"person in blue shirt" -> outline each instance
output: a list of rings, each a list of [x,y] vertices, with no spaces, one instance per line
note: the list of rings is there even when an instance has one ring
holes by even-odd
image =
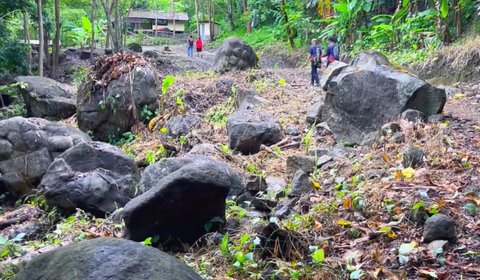
[[[329,44],[326,52],[327,62],[327,67],[332,63],[335,61],[339,61],[340,57],[339,51],[339,47],[337,44],[337,38],[336,36],[332,36],[328,38]]]
[[[321,50],[318,48],[316,39],[313,39],[311,45],[309,49],[308,59],[311,63],[311,84],[312,86],[317,85],[318,87],[319,83],[318,68],[320,67],[321,63],[320,56],[321,58]]]

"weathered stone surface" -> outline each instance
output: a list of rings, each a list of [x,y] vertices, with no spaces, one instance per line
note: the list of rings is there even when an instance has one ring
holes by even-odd
[[[308,192],[313,190],[313,187],[307,174],[305,174],[302,170],[298,170],[295,174],[295,175],[292,181],[292,189],[288,195],[290,197],[299,197],[304,194]]]
[[[214,62],[214,70],[221,72],[225,72],[235,70],[244,70],[255,67],[258,61],[258,58],[251,46],[250,46],[238,38],[229,38],[224,41],[221,46],[216,52]]]
[[[267,189],[267,193],[273,197],[278,199],[285,196],[286,194],[286,190],[287,184],[285,180],[283,178],[279,177],[267,177],[266,179]]]
[[[105,213],[113,213],[117,208],[122,207],[134,196],[136,184],[141,177],[133,160],[118,148],[105,143],[97,142],[81,143],[69,149],[55,159],[48,169],[41,182],[40,187],[45,195],[47,203],[68,212],[73,212],[77,207],[100,217],[105,217]]]
[[[181,158],[167,158],[147,167],[142,174],[140,182],[138,185],[139,192],[142,193],[146,192],[152,188],[161,180],[165,177],[188,165],[195,163],[207,164],[208,163],[216,166],[217,169],[221,169],[229,175],[229,181],[230,179],[228,198],[230,199],[234,196],[238,197],[238,196],[246,191],[241,177],[239,173],[231,168],[226,164],[209,157],[192,155]]]
[[[186,243],[191,245],[207,232],[221,230],[225,222],[225,200],[230,190],[232,182],[232,177],[225,165],[211,160],[200,160],[183,166],[160,179],[156,178],[155,183],[151,189],[127,203],[122,212],[126,227],[125,234],[126,238],[137,241],[142,241],[151,236],[158,235],[163,248],[170,250],[184,250],[182,244]]]
[[[155,111],[158,107],[158,90],[157,92],[158,81],[156,71],[153,66],[146,64],[146,65],[134,67],[131,72],[122,74],[118,79],[111,80],[106,88],[96,87],[92,89],[91,87],[82,86],[78,93],[77,100],[77,113],[78,125],[81,130],[86,132],[91,131],[95,140],[107,141],[113,137],[119,137],[124,133],[130,130],[132,126],[142,119],[141,111],[145,107],[151,111]]]
[[[386,136],[388,135],[392,135],[397,132],[401,131],[401,128],[399,124],[394,122],[390,122],[392,123],[388,123],[382,126],[381,131],[382,131],[382,135]]]
[[[452,241],[456,238],[455,227],[454,221],[449,217],[443,214],[435,214],[427,220],[424,227],[423,238],[423,242],[430,242],[436,240],[445,240]]]
[[[166,125],[168,133],[171,136],[177,137],[181,136],[185,136],[200,122],[200,118],[198,116],[190,114],[186,114],[188,115],[180,115],[173,118],[168,121]]]
[[[423,164],[423,158],[424,154],[423,150],[420,149],[412,146],[409,146],[405,151],[403,155],[403,165],[405,168],[409,167],[416,168],[421,165]]]
[[[234,80],[233,80],[229,78],[222,78],[224,77],[220,78],[215,82],[215,87],[218,92],[224,95],[225,95],[229,96],[232,95],[235,84]]]
[[[37,118],[29,118],[16,117],[6,120],[0,121],[0,163],[1,183],[14,197],[18,198],[29,193],[34,187],[35,189],[56,155],[79,143],[91,141],[89,137],[77,129],[64,125]]]
[[[44,118],[52,120],[58,120],[68,118],[75,114],[76,110],[76,104],[72,87],[68,85],[60,83],[48,78],[36,76],[20,76],[15,79],[18,82],[25,83],[26,86],[20,90],[24,100],[27,110],[27,117],[33,117]]]
[[[32,260],[15,276],[13,280],[41,280],[45,279],[66,280],[136,280],[157,279],[182,280],[199,280],[203,279],[187,265],[178,259],[150,246],[127,240],[110,238],[99,238],[91,240],[87,240],[56,249],[38,256]]]
[[[321,122],[322,120],[322,110],[323,104],[322,100],[311,105],[310,106],[307,110],[306,122],[309,124],[317,123],[317,124]]]
[[[379,53],[360,53],[350,66],[346,67],[328,83],[328,88],[322,112],[322,117],[328,124],[337,141],[345,141],[352,144],[361,144],[366,135],[381,128],[384,123],[394,120],[406,109],[414,109],[422,112],[427,116],[440,113],[443,109],[446,99],[445,90],[435,88],[411,74],[404,71],[399,71],[390,66],[387,59]]]
[[[411,109],[408,109],[401,113],[401,118],[410,122],[416,123],[419,122],[424,122],[427,118],[425,114],[420,111]]]
[[[245,186],[246,190],[253,194],[258,194],[256,193],[261,192],[266,191],[267,187],[267,185],[264,178],[261,176],[253,175],[247,176]]]
[[[287,126],[285,130],[285,132],[287,135],[294,136],[299,136],[301,134],[298,128],[297,128],[293,126]]]
[[[320,85],[322,89],[326,91],[328,87],[328,85],[333,78],[339,75],[342,70],[348,66],[349,65],[345,63],[340,61],[334,61],[334,62],[330,64],[324,72],[320,80]]]
[[[261,144],[272,145],[282,140],[284,136],[280,124],[270,116],[264,113],[246,110],[235,113],[229,117],[227,125],[229,140],[229,145],[230,149],[246,154],[253,154],[259,152]]]
[[[308,174],[312,172],[316,165],[315,158],[314,156],[294,155],[287,157],[286,164],[287,174],[290,176],[296,173],[298,171],[296,170],[301,170],[305,173]]]

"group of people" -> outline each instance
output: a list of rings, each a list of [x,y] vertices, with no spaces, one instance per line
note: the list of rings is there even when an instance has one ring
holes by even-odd
[[[332,36],[328,39],[329,43],[325,55],[322,55],[322,51],[318,46],[318,41],[315,39],[312,40],[312,43],[309,49],[308,59],[311,64],[311,86],[317,85],[318,87],[319,83],[318,68],[320,68],[322,63],[322,58],[326,58],[326,62],[327,68],[332,62],[340,60],[340,54],[339,47],[337,44],[337,36]]]
[[[202,57],[201,53],[203,48],[203,43],[200,37],[198,37],[195,41],[193,37],[194,36],[190,36],[187,41],[187,54],[189,57],[193,57],[193,50],[194,44],[195,44],[197,55],[198,57]]]

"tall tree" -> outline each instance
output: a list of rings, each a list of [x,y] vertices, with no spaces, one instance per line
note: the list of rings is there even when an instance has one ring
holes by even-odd
[[[44,32],[43,19],[43,15],[42,0],[37,0],[38,23],[39,33],[39,76],[43,77],[43,70],[44,50]]]
[[[60,27],[61,29],[60,20],[60,7],[59,0],[55,0],[54,2],[55,24],[55,35],[53,43],[53,50],[52,77],[56,77],[59,60],[60,48]]]
[[[97,5],[96,0],[92,0],[91,19],[92,30],[91,37],[91,60],[93,63],[94,57],[94,52],[96,47],[95,40],[96,40],[95,35],[95,14],[97,9]]]
[[[292,29],[291,29],[286,8],[286,0],[281,0],[281,11],[284,22],[285,23],[286,33],[289,43],[292,49],[296,48],[295,47]]]
[[[120,14],[119,9],[118,0],[114,0],[114,26],[114,33],[113,40],[114,48],[114,52],[120,52],[121,50],[121,29],[122,31],[121,25]]]
[[[230,26],[231,30],[234,30],[235,28],[235,26],[233,18],[233,0],[226,0],[227,10],[227,16]]]
[[[105,43],[105,47],[106,49],[110,49],[111,48],[112,28],[112,12],[114,8],[115,0],[111,0],[110,4],[108,0],[100,0],[101,3],[103,7],[107,22],[107,26]]]
[[[199,11],[199,0],[195,0],[195,9],[196,17],[197,33],[198,37],[202,36],[201,35],[200,32],[200,28]]]
[[[173,22],[173,37],[175,37],[176,32],[176,28],[175,9],[174,0],[170,0],[170,6],[171,14]]]
[[[28,74],[31,75],[32,56],[31,45],[30,37],[29,24],[29,15],[27,11],[24,11],[23,15],[24,33],[24,39],[25,41],[28,45],[27,57],[28,63]]]

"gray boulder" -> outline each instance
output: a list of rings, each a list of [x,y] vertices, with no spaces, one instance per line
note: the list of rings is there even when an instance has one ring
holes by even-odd
[[[135,194],[135,188],[140,176],[134,161],[118,148],[102,142],[80,143],[69,149],[55,159],[48,169],[41,182],[40,187],[44,192],[47,203],[68,212],[73,212],[77,207],[99,217],[104,217],[106,213],[113,213],[116,209],[124,206]]]
[[[181,136],[185,136],[190,133],[192,128],[193,128],[200,122],[200,118],[199,117],[195,115],[188,114],[186,115],[181,115],[174,117],[167,122],[166,127],[170,136],[178,137]]]
[[[423,164],[423,158],[424,154],[423,150],[420,149],[412,146],[410,146],[404,151],[403,155],[403,159],[402,163],[404,168],[410,167],[415,168]]]
[[[420,122],[425,122],[427,119],[426,115],[422,112],[417,110],[412,109],[408,109],[403,112],[402,113],[400,117],[405,120],[415,123]]]
[[[427,219],[425,223],[423,235],[423,242],[430,242],[436,240],[445,240],[452,241],[456,238],[455,227],[454,221],[449,217],[443,214],[436,214]]]
[[[250,46],[238,38],[229,38],[224,41],[221,46],[217,51],[215,55],[214,64],[214,70],[221,72],[225,72],[235,70],[244,70],[255,67],[258,62],[258,58],[251,46]]]
[[[287,157],[286,164],[287,175],[290,176],[296,173],[298,171],[296,170],[301,170],[305,173],[308,174],[312,173],[316,165],[315,158],[314,156],[297,155],[294,155]]]
[[[200,160],[183,166],[162,178],[158,178],[151,189],[127,203],[122,212],[125,223],[125,237],[135,241],[142,241],[149,237],[157,235],[164,249],[171,250],[184,250],[183,244],[192,244],[205,234],[214,231],[222,230],[225,222],[225,202],[232,183],[232,177],[225,165],[211,160]]]
[[[269,145],[275,144],[283,139],[284,135],[280,124],[272,117],[264,113],[247,110],[239,111],[230,116],[227,123],[227,127],[229,140],[229,145],[230,149],[246,154],[254,154],[260,151],[260,147],[262,144]]]
[[[78,93],[77,100],[77,116],[79,128],[83,131],[91,131],[95,140],[107,141],[113,137],[118,137],[129,130],[133,125],[142,120],[141,111],[145,107],[154,112],[158,107],[158,93],[157,89],[158,81],[155,68],[149,64],[135,66],[130,72],[121,74],[118,79],[111,80],[108,85],[104,88],[96,86],[90,87],[85,84],[81,88]]]
[[[80,143],[91,141],[88,136],[79,130],[69,126],[50,122],[46,120],[37,118],[29,118],[15,117],[7,120],[0,121],[0,174],[1,172],[0,184],[4,186],[8,192],[17,198],[29,193],[34,187],[35,189],[51,163],[56,156],[73,146]]]
[[[322,121],[322,110],[323,104],[322,100],[311,105],[307,110],[307,114],[306,121],[308,124],[319,123]]]
[[[369,133],[379,130],[384,123],[394,120],[406,109],[415,109],[428,116],[442,112],[446,99],[445,90],[436,88],[407,72],[394,69],[383,55],[373,52],[363,52],[355,59],[350,66],[343,68],[338,75],[332,78],[328,85],[327,93],[322,111],[322,116],[329,126],[337,141],[344,141],[354,144],[360,144]]]
[[[22,95],[26,106],[28,117],[33,117],[44,118],[52,120],[58,120],[68,118],[75,114],[76,110],[76,102],[74,96],[74,91],[72,87],[68,85],[60,83],[48,78],[36,76],[17,76],[15,81],[25,83],[26,87],[19,89]]]
[[[292,182],[292,189],[288,195],[290,197],[300,197],[300,196],[313,190],[313,186],[307,174],[305,174],[302,170],[298,170],[295,174],[293,179]]]
[[[109,238],[99,238],[91,240],[86,240],[44,253],[31,260],[13,279],[18,280],[40,280],[44,279],[67,280],[135,280],[158,279],[181,280],[198,280],[202,279],[196,272],[183,262],[170,255],[152,247],[128,240]]]
[[[210,157],[190,155],[182,158],[167,158],[147,167],[143,173],[140,181],[138,185],[139,192],[142,193],[146,192],[151,189],[162,179],[172,173],[186,166],[194,163],[215,165],[218,169],[222,169],[225,173],[229,174],[229,181],[230,179],[228,198],[238,197],[241,194],[245,192],[245,188],[242,182],[242,178],[239,173],[232,169],[227,165]]]

